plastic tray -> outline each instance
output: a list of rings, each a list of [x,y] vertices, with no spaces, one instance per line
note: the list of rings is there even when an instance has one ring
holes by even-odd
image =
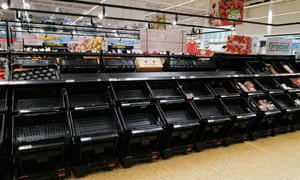
[[[282,73],[297,73],[297,71],[290,63],[286,62],[273,62],[272,65],[276,68],[277,72]],[[288,66],[292,72],[288,71],[284,68],[284,66]]]
[[[291,79],[289,78],[276,78],[275,81],[279,84],[280,84],[281,89],[289,92],[300,92],[300,87],[293,83]]]
[[[135,71],[136,67],[135,63],[135,59],[133,58],[127,58],[122,59],[103,59],[103,68],[104,72],[131,72]]]
[[[257,82],[252,79],[236,79],[235,81],[234,79],[234,84],[235,84],[237,89],[238,89],[242,92],[246,93],[248,96],[255,95],[264,94],[264,92],[262,88],[257,84]],[[253,84],[255,89],[254,91],[249,91],[244,85],[245,81],[246,83],[247,81]]]
[[[118,133],[121,129],[121,126],[114,108],[109,108],[107,109],[96,110],[74,111],[71,112],[71,116],[74,124],[74,128],[75,144],[72,150],[72,164],[74,175],[78,177],[82,177],[90,172],[96,171],[104,169],[111,169],[117,166],[116,158],[116,152],[117,144],[119,136]]]
[[[234,119],[231,124],[228,128],[224,142],[224,144],[229,144],[235,142],[241,142],[248,139],[249,137],[250,129],[252,124],[256,118],[256,114],[253,108],[251,107],[246,99],[242,97],[233,97],[235,98],[230,98],[222,99],[222,101],[227,109],[231,116],[234,116]]]
[[[109,108],[107,109],[96,110],[88,111],[73,111],[71,112],[72,118],[74,124],[75,134],[76,137],[90,137],[89,141],[94,139],[92,138],[94,137],[98,139],[102,137],[107,138],[107,135],[113,136],[117,136],[119,129],[120,131],[120,126],[116,113],[113,108]]]
[[[149,100],[150,98],[150,92],[145,82],[128,82],[126,83],[114,83],[113,82],[112,87],[114,98],[117,101],[127,102],[130,101],[136,101]]]
[[[62,89],[58,88],[45,87],[41,87],[39,88],[15,88],[13,91],[13,110],[14,112],[23,113],[34,112],[53,111],[57,111],[65,108],[65,101],[64,101]]]
[[[99,71],[99,64],[96,59],[76,59],[76,57],[73,58],[75,59],[71,59],[69,56],[70,59],[62,59],[60,65],[60,69],[62,73],[95,73]]]
[[[118,109],[121,121],[123,124],[125,130],[119,142],[119,151],[120,159],[124,167],[129,167],[138,162],[153,161],[151,160],[159,158],[159,153],[158,153],[161,135],[163,131],[163,126],[162,117],[156,104],[150,104],[152,105],[141,106],[119,107]]]
[[[179,83],[183,91],[183,95],[184,93],[186,97],[188,99],[200,100],[198,99],[207,99],[214,98],[213,94],[204,82],[186,81],[180,81]]]
[[[15,116],[13,117],[14,129],[14,133],[15,143],[17,144],[38,143],[42,142],[47,143],[53,140],[57,140],[61,139],[62,140],[66,137],[70,136],[71,130],[70,131],[69,121],[65,113],[48,113],[46,114],[23,115]]]
[[[111,99],[108,90],[108,86],[102,85],[102,86],[95,84],[96,85],[92,85],[86,86],[87,85],[79,86],[75,86],[67,88],[69,103],[71,108],[76,109],[96,108],[101,107],[108,107],[111,103]]]
[[[274,128],[279,124],[281,119],[282,119],[282,113],[279,107],[274,102],[270,96],[266,95],[261,95],[263,96],[253,96],[249,98],[250,102],[255,109],[255,110],[258,114],[258,117],[251,128],[252,134],[252,139],[255,139],[259,137],[263,137],[271,135],[273,135],[273,128]],[[259,100],[262,100],[265,99],[271,102],[275,105],[275,109],[266,111],[263,111],[259,108],[258,103]]]
[[[148,82],[151,89],[151,93],[152,97],[156,98],[157,99],[165,99],[182,98],[183,100],[184,96],[183,94],[182,94],[176,81],[150,81]]]
[[[50,178],[55,178],[68,176],[69,172],[65,165],[66,154],[65,153],[71,138],[71,127],[66,111],[61,113],[53,113],[18,115],[12,117],[12,135],[13,139],[12,143],[14,147],[14,153],[16,165],[16,177],[28,176],[28,178],[37,179]]]
[[[209,81],[208,82],[208,87],[213,91],[215,95],[223,97],[240,96],[239,92],[238,91],[235,87],[231,82],[232,81],[226,80],[211,80]]]
[[[283,93],[283,90],[281,90],[280,85],[273,80],[274,79],[268,78],[256,78],[255,80],[258,85],[266,92],[271,93]]]
[[[246,64],[251,72],[254,74],[269,74],[271,73],[267,70],[266,65],[264,62],[260,61],[247,61]]]
[[[195,147],[196,151],[199,151],[205,148],[218,146],[223,144],[223,139],[226,132],[228,126],[230,125],[231,121],[230,117],[224,106],[219,100],[215,99],[211,100],[205,100],[195,101],[195,107],[197,107],[198,111],[202,118],[204,118],[206,123],[204,125],[202,130],[197,133],[195,140]]]

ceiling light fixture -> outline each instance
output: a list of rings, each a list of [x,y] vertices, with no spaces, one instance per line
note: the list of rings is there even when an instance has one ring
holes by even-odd
[[[4,2],[1,4],[1,8],[5,10],[7,10],[9,7],[7,3],[8,2]]]
[[[176,26],[177,24],[178,19],[178,15],[176,13],[174,21],[172,23],[173,26]]]

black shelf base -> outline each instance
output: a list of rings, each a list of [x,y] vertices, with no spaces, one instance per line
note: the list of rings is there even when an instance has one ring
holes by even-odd
[[[193,145],[191,144],[186,144],[188,145],[175,146],[168,148],[166,148],[161,151],[161,155],[162,159],[167,159],[175,155],[182,154],[188,154],[188,153],[193,151]]]
[[[123,167],[125,168],[129,168],[133,166],[135,164],[142,162],[151,162],[160,158],[160,153],[158,151],[154,151],[152,152],[136,153],[134,154],[121,157],[120,156],[120,161]]]

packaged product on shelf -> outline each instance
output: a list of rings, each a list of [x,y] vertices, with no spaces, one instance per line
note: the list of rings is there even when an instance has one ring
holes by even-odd
[[[245,36],[231,35],[233,36],[229,36],[227,40],[226,51],[227,53],[236,54],[240,54],[244,55],[252,53],[251,52],[251,38],[249,36]]]
[[[289,90],[294,89],[288,86],[284,83],[282,83],[280,84],[283,89],[285,90]]]
[[[261,99],[263,100],[259,100],[257,103],[259,107],[260,110],[263,111],[268,111],[272,110],[277,109],[273,103],[272,102],[265,99]]]
[[[275,69],[271,64],[266,64],[266,66],[267,70],[273,74],[278,74],[278,73]]]
[[[283,67],[288,73],[294,73],[294,72],[288,65],[284,64]]]
[[[291,78],[290,80],[296,85],[300,87],[300,78]]]
[[[250,81],[246,81],[243,83],[238,82],[239,87],[245,92],[255,92],[256,91],[254,83],[253,83]]]

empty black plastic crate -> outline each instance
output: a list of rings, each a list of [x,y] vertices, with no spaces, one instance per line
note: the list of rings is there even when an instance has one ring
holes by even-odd
[[[283,90],[281,89],[279,84],[271,78],[256,78],[255,80],[258,85],[262,88],[264,92],[273,93],[283,93]]]
[[[179,86],[176,81],[171,81],[168,80],[164,81],[150,81],[148,82],[151,90],[151,94],[153,98],[158,99],[183,99],[184,97],[184,96],[181,92]]]
[[[192,99],[196,100],[209,99],[214,98],[214,96],[210,89],[207,86],[205,82],[201,81],[195,81],[197,80],[191,81],[187,80],[185,81],[179,81],[180,86],[183,91],[184,96],[185,94],[186,99]]]
[[[248,70],[252,73],[255,74],[270,74],[270,70],[269,72],[268,70],[265,63],[261,61],[247,61],[246,64],[248,66]]]
[[[146,82],[140,81],[136,81],[138,82],[128,82],[112,83],[111,88],[112,86],[112,92],[114,99],[118,103],[141,103],[144,101],[150,101],[150,92]]]
[[[290,63],[286,62],[272,62],[272,64],[278,73],[297,73],[297,71]]]
[[[225,97],[241,96],[240,95],[240,94],[236,88],[232,83],[230,80],[209,80],[208,82],[207,80],[208,86],[216,96]]]
[[[160,106],[164,120],[167,125],[166,134],[163,138],[165,139],[162,142],[162,152],[161,156],[165,159],[173,155],[178,154],[185,154],[193,150],[193,140],[196,133],[200,125],[200,116],[198,115],[191,102],[176,102],[172,103],[161,103]]]
[[[162,131],[163,133],[163,122],[161,114],[156,104],[150,104],[152,105],[138,106],[122,107],[118,107],[119,115],[125,131],[121,138],[118,150],[120,157],[120,159],[124,167],[129,167],[138,162],[149,161],[159,158],[159,147]]]
[[[20,113],[40,112],[51,111],[58,111],[63,109],[66,107],[63,90],[61,88],[53,87],[41,87],[37,88],[33,87],[31,88],[27,87],[29,88],[17,88],[13,89],[13,112]]]
[[[249,98],[250,104],[254,107],[258,117],[257,118],[253,124],[251,128],[251,139],[255,139],[259,137],[265,137],[271,135],[273,135],[273,128],[275,128],[279,123],[282,118],[282,113],[278,106],[277,106],[269,95],[262,95],[260,96],[253,96]],[[260,106],[264,100],[273,104],[272,108],[268,108],[266,107]]]
[[[68,87],[67,90],[69,105],[72,109],[95,109],[105,107],[109,107],[111,103],[111,99],[108,88],[108,85],[104,85],[94,84],[95,85],[88,84],[90,85],[80,84],[82,85],[72,86]]]
[[[281,133],[285,133],[293,130],[294,128],[295,121],[299,121],[296,119],[299,117],[300,111],[300,103],[299,105],[295,102],[293,98],[287,94],[272,94],[271,96],[273,100],[276,104],[284,113],[284,114],[281,121],[279,123],[274,129],[274,134]]]
[[[256,95],[263,95],[264,93],[263,89],[257,84],[257,82],[252,79],[237,79],[235,80],[234,81],[234,82],[237,88],[242,92],[249,96]]]
[[[104,72],[131,72],[135,71],[136,67],[135,63],[135,59],[133,58],[125,58],[121,59],[103,59],[102,62],[103,67],[102,68]]]
[[[79,59],[76,57],[67,57],[70,59],[65,59],[63,58],[60,63],[60,69],[62,73],[95,73],[99,71],[99,64],[97,60],[98,59]]]
[[[199,130],[195,139],[195,147],[196,151],[199,151],[207,147],[211,147],[218,146],[223,144],[223,139],[228,126],[231,122],[231,119],[223,104],[217,99],[212,99],[210,100],[204,100],[194,101],[195,105],[196,108],[201,117],[205,119],[203,128]]]
[[[231,143],[238,142],[243,142],[243,141],[248,139],[249,137],[249,132],[252,124],[256,118],[256,114],[254,110],[249,104],[247,100],[243,97],[234,97],[232,98],[228,98],[222,99],[222,101],[227,109],[230,115],[234,118],[230,125],[229,126],[225,136],[224,143],[225,144],[227,145]]]
[[[299,106],[300,104],[300,94],[298,93],[289,93],[289,96],[292,98],[295,105],[295,106]],[[300,115],[299,113],[294,117],[293,122],[293,130],[299,130],[300,128]]]
[[[7,109],[7,104],[8,90],[5,88],[1,88],[0,91],[0,112],[5,112]]]
[[[105,109],[94,110],[76,111],[72,111],[71,114],[72,121],[74,125],[74,131],[75,143],[72,148],[72,164],[74,175],[78,177],[86,175],[90,172],[102,169],[111,169],[117,166],[117,162],[116,151],[119,134],[118,134],[121,129],[121,125],[115,108],[107,108]]]
[[[16,178],[22,179],[21,177],[36,179],[51,178],[62,178],[69,175],[69,171],[66,165],[66,152],[68,149],[71,136],[71,127],[69,119],[66,112],[57,113],[53,112],[53,113],[17,115],[12,117],[12,142],[14,149],[14,155],[16,166]]]
[[[300,85],[300,78],[298,81],[298,78],[276,78],[275,81],[280,85],[281,89],[282,89],[289,92],[300,92],[300,86],[296,85],[298,84],[294,83],[299,81],[299,85]],[[296,81],[294,82],[292,81]]]

